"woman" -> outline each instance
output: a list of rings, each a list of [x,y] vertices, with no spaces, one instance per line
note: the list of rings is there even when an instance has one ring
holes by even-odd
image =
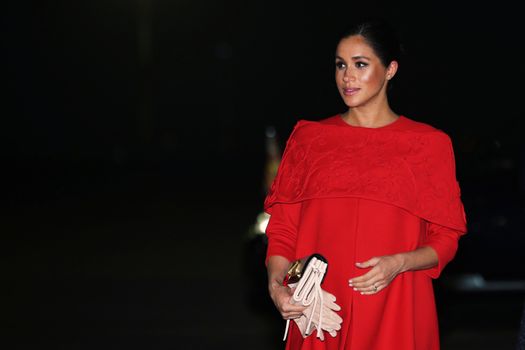
[[[432,282],[455,255],[460,236],[466,233],[466,222],[455,172],[454,155],[450,138],[442,131],[395,113],[389,106],[387,90],[399,67],[400,46],[389,25],[380,21],[370,21],[353,26],[342,35],[336,49],[335,78],[341,96],[349,110],[317,122],[300,120],[290,136],[276,177],[265,201],[265,209],[271,216],[266,232],[268,238],[267,263],[270,296],[284,319],[296,319],[302,316],[305,308],[290,302],[291,289],[281,284],[291,262],[314,253],[321,253],[328,260],[328,270],[322,287],[325,292],[334,296],[341,310],[336,312],[343,320],[338,334],[322,341],[316,337],[302,334],[296,323],[292,321],[286,349],[419,350],[439,349],[438,326]]]

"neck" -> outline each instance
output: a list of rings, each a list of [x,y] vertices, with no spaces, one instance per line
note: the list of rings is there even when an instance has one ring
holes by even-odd
[[[399,116],[395,113],[387,106],[383,109],[357,108],[349,108],[348,111],[342,114],[343,119],[348,123],[352,125],[371,128],[380,127],[387,125],[395,121]]]

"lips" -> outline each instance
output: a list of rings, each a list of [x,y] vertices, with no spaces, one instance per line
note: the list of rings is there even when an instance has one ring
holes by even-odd
[[[351,96],[357,93],[360,89],[358,88],[343,88],[343,94],[347,96]]]

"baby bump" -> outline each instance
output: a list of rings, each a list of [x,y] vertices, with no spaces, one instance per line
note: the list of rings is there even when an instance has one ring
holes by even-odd
[[[363,261],[375,256],[387,255],[414,250],[419,246],[423,231],[422,220],[418,217],[405,210],[398,207],[380,202],[369,200],[359,200],[358,221],[356,232],[356,260]]]

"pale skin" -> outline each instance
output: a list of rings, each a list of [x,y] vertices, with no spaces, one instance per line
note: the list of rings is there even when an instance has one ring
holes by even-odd
[[[269,258],[267,266],[269,286],[268,287],[270,296],[276,307],[284,319],[293,319],[301,316],[306,307],[295,305],[291,303],[292,289],[282,285],[282,282],[290,265],[290,261],[284,257],[275,255]]]
[[[335,64],[335,78],[337,86],[343,100],[349,109],[341,115],[344,121],[350,125],[369,128],[377,128],[395,122],[399,116],[390,108],[386,92],[388,83],[396,74],[399,65],[395,60],[385,66],[371,47],[362,36],[357,35],[342,39],[337,46]],[[401,273],[431,268],[438,264],[438,255],[434,249],[428,246],[418,248],[412,251],[388,255],[372,257],[365,261],[355,263],[357,267],[367,271],[357,276],[349,276],[348,284],[354,291],[363,295],[371,295],[379,293],[384,289]],[[289,260],[281,256],[270,256],[267,266],[270,296],[284,319],[292,319],[300,316],[305,307],[294,305],[290,302],[291,290],[287,287],[282,287],[282,281],[290,264]]]

